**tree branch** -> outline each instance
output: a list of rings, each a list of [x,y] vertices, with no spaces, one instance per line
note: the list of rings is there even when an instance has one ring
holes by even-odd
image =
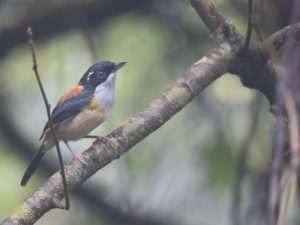
[[[225,43],[212,51],[209,55],[202,58],[192,66],[165,91],[158,98],[154,100],[144,109],[128,120],[121,126],[107,136],[115,146],[115,150],[96,140],[91,147],[83,153],[87,162],[87,166],[83,166],[80,161],[75,159],[65,167],[66,174],[69,191],[71,191],[113,160],[118,158],[132,147],[161,126],[184,107],[200,92],[217,78],[227,71],[229,65],[237,53],[237,49],[234,49],[229,45]],[[17,224],[33,224],[44,214],[55,207],[52,203],[54,198],[60,200],[64,197],[63,186],[62,186],[60,173],[57,172],[42,186],[20,205],[13,213],[13,214],[3,221],[0,225]]]
[[[262,92],[266,96],[272,106],[275,98],[275,83],[276,83],[272,68],[268,64],[268,56],[257,43],[250,43],[249,47],[246,53],[246,55],[244,51],[241,51],[235,61],[231,66],[229,70],[230,73],[235,74],[240,78],[243,85],[249,88],[254,88]],[[242,50],[241,46],[243,46],[245,42],[245,38],[237,32],[235,28],[221,12],[221,10],[217,7],[213,1],[209,0],[191,0],[191,3],[205,24],[210,30],[220,43],[225,41],[234,45],[238,47]],[[253,68],[256,68],[255,73],[253,73]]]
[[[163,225],[174,224],[174,221],[170,221],[170,219],[165,220],[162,218],[153,216],[149,217],[146,213],[142,215],[137,215],[132,213],[124,212],[116,207],[112,206],[109,202],[103,200],[102,196],[95,193],[96,187],[89,185],[85,185],[78,188],[72,193],[79,197],[81,202],[89,206],[88,210],[97,212],[98,216],[104,218],[114,224],[131,225]],[[25,140],[17,128],[12,125],[14,124],[10,120],[7,114],[4,109],[8,107],[2,107],[0,110],[0,129],[2,133],[4,138],[9,145],[11,151],[19,157],[22,153],[22,157],[27,159],[29,162],[36,153],[33,149],[37,148]],[[44,177],[49,176],[58,168],[48,161],[44,161],[39,167],[39,173],[43,173]],[[6,96],[5,93],[0,93],[0,101],[6,102],[5,101],[2,96]]]
[[[266,47],[267,43],[271,43],[275,51],[277,51],[288,42],[288,40],[300,41],[300,21],[299,23],[293,24],[290,25],[278,31],[265,40],[263,41],[262,45]]]
[[[211,0],[191,0],[192,4],[204,22],[213,33],[221,44],[218,48],[214,49],[208,56],[204,57],[193,65],[179,78],[158,98],[154,100],[144,109],[128,120],[123,125],[107,136],[115,145],[114,149],[97,141],[87,150],[83,153],[89,166],[83,166],[80,161],[74,160],[65,167],[69,191],[71,191],[113,160],[118,158],[132,147],[161,126],[185,106],[200,92],[222,74],[229,71],[238,75],[241,79],[243,84],[248,87],[257,89],[264,93],[272,104],[274,100],[276,82],[273,69],[268,64],[268,56],[260,45],[251,42],[246,55],[242,56],[240,52],[244,39],[229,22]],[[56,173],[42,186],[27,199],[14,211],[14,213],[0,224],[32,224],[40,218],[46,212],[54,208],[53,202],[61,200],[64,196],[63,187],[60,178],[60,174]]]
[[[192,5],[204,23],[217,39],[220,42],[227,41],[231,43],[238,43],[242,41],[242,37],[236,30],[236,29],[222,13],[220,9],[216,6],[214,2],[210,0],[190,0]]]
[[[230,66],[229,72],[238,75],[240,78],[242,83],[245,87],[257,89],[263,93],[269,101],[270,105],[273,106],[275,101],[275,95],[276,79],[272,65],[268,64],[269,60],[269,56],[264,47],[269,41],[275,48],[273,49],[277,50],[285,44],[290,37],[296,41],[298,41],[300,36],[300,24],[299,24],[289,26],[277,32],[264,41],[262,45],[255,43],[251,43],[247,52],[247,54],[240,53],[239,57],[237,57],[235,62]],[[227,42],[236,45],[236,47],[245,43],[245,39],[237,32],[235,28],[223,14],[221,11],[212,0],[190,0],[194,8],[205,24],[219,42]],[[253,72],[253,68],[255,68],[255,73]]]

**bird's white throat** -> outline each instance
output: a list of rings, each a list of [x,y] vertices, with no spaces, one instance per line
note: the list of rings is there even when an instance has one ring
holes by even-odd
[[[106,81],[97,86],[95,90],[95,94],[94,94],[97,99],[98,103],[101,107],[101,108],[106,114],[110,113],[114,106],[115,102],[115,90],[116,74],[117,76],[116,72],[110,74]]]

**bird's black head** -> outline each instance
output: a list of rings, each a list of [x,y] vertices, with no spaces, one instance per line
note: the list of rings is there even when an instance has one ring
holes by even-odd
[[[79,83],[79,85],[96,87],[107,80],[109,76],[115,73],[115,72],[126,64],[126,62],[117,62],[103,61],[99,61],[90,67],[84,74]]]

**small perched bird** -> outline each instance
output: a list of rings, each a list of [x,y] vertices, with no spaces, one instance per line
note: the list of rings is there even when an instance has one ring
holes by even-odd
[[[69,149],[68,141],[77,140],[83,138],[104,121],[112,110],[115,103],[115,84],[117,71],[127,63],[125,62],[120,62],[100,61],[91,66],[84,74],[77,86],[76,86],[60,98],[51,115],[52,120],[58,140],[59,141],[63,140]],[[44,128],[40,138],[41,144],[40,148],[28,167],[21,181],[21,185],[25,186],[37,167],[45,152],[55,146],[54,139],[50,129],[50,125],[48,120]]]

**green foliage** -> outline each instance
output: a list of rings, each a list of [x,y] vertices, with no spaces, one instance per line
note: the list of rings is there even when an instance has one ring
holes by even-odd
[[[233,145],[227,143],[223,140],[224,141],[220,140],[208,146],[206,149],[204,147],[202,156],[201,163],[204,163],[207,170],[207,177],[212,186],[216,188],[217,191],[227,191],[225,192],[231,191],[235,176],[235,172],[237,160],[237,156],[234,152]],[[237,146],[234,147],[237,148]]]

